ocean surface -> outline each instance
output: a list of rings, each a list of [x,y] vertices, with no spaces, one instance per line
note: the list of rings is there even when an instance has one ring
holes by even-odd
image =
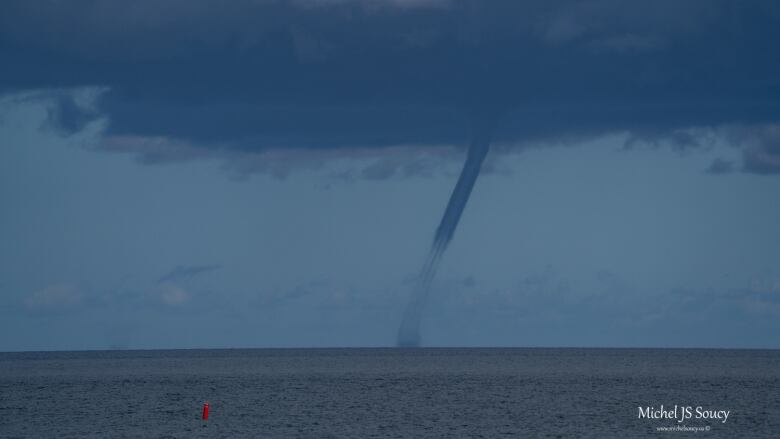
[[[646,437],[780,437],[780,350],[628,349],[423,349],[275,349],[123,351],[0,353],[0,438],[413,438]],[[661,404],[668,415],[676,404],[678,415],[690,406],[692,419],[641,419],[640,407],[659,411]],[[721,419],[695,419],[697,406],[710,413],[730,411],[726,423]],[[209,421],[201,421],[202,403],[210,403]]]

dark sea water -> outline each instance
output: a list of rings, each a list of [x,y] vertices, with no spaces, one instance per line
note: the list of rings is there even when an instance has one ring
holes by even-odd
[[[126,437],[149,438],[382,438],[470,437],[499,438],[554,437],[780,437],[780,351],[744,350],[624,349],[261,349],[247,350],[115,351],[26,353],[0,353],[0,438],[103,438]],[[639,419],[639,407],[652,406],[657,410],[662,403],[666,411],[672,406],[731,411],[727,421],[706,419],[670,420]],[[203,401],[210,402],[210,419],[204,423],[200,418]],[[702,428],[698,431],[658,431],[658,427]]]

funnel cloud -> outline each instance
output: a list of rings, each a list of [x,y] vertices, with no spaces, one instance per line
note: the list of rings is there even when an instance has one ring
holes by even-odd
[[[420,326],[423,312],[429,295],[429,291],[444,252],[452,239],[458,224],[480,172],[481,167],[489,150],[493,128],[492,120],[487,119],[475,124],[473,136],[463,168],[435,234],[431,249],[421,271],[399,328],[397,344],[402,347],[418,347],[421,343]]]

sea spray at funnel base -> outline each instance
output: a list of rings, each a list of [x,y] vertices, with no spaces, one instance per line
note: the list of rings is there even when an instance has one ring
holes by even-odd
[[[421,340],[420,331],[421,317],[427,301],[431,284],[442,256],[453,236],[462,213],[468,200],[490,146],[492,131],[492,123],[485,121],[480,124],[476,124],[472,140],[464,166],[450,198],[444,214],[436,231],[431,249],[421,271],[399,328],[397,344],[402,347],[415,347],[420,345]]]

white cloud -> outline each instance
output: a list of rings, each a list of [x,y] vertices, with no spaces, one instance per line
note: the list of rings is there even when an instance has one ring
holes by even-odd
[[[190,301],[191,295],[186,290],[172,283],[165,283],[160,285],[157,291],[160,300],[167,305],[180,305]]]
[[[79,288],[73,285],[67,284],[54,284],[34,292],[25,300],[25,304],[31,308],[43,308],[65,306],[76,304],[82,300],[83,295]]]

